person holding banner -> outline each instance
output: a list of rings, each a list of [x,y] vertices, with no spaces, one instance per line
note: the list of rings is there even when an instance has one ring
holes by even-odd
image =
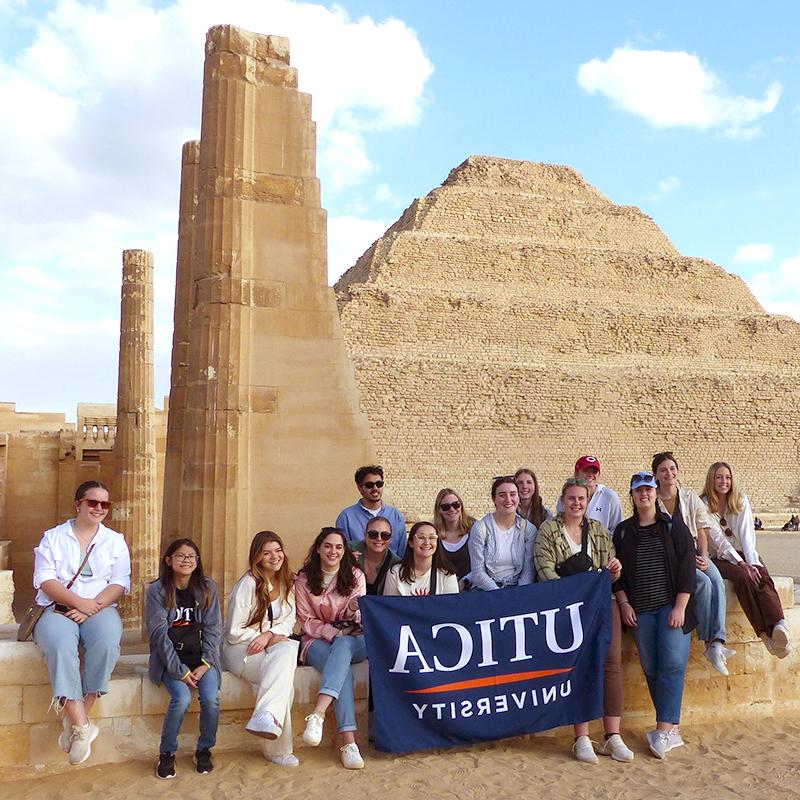
[[[291,638],[296,618],[296,605],[291,571],[281,537],[266,529],[255,534],[250,546],[248,562],[249,568],[234,586],[229,598],[222,653],[223,664],[227,670],[250,683],[256,694],[255,709],[245,728],[250,733],[263,739],[262,752],[267,760],[279,766],[298,767],[299,761],[293,753],[291,715],[294,678],[297,661],[298,643]]]
[[[488,591],[516,585],[526,585],[533,582],[533,551],[537,528],[530,522],[517,514],[519,503],[518,490],[513,476],[499,476],[492,481],[491,494],[496,510],[486,515],[472,526],[469,539],[469,550],[471,562],[471,580],[474,589]]]
[[[684,744],[678,729],[686,667],[689,654],[691,631],[698,625],[691,596],[695,586],[695,546],[689,529],[679,516],[671,518],[659,512],[657,504],[657,484],[652,472],[638,472],[631,477],[630,490],[634,508],[633,515],[619,524],[614,532],[613,545],[624,570],[613,587],[623,625],[631,629],[656,713],[656,729],[647,733],[648,746],[654,756],[662,760],[668,751]]]
[[[414,524],[409,533],[406,550],[400,563],[392,567],[387,578],[384,595],[420,596],[459,593],[458,579],[444,557],[436,529],[432,523],[421,521]]]
[[[378,516],[371,519],[367,524],[365,530],[365,537],[363,541],[351,542],[350,545],[359,567],[365,574],[367,595],[384,595],[384,588],[387,576],[391,567],[401,561],[390,549],[392,534],[391,522],[386,517]]]
[[[560,499],[563,510],[556,518],[545,521],[537,533],[534,548],[534,560],[538,581],[553,580],[593,569],[608,569],[614,582],[620,577],[621,563],[616,557],[610,534],[601,523],[585,516],[589,495],[586,481],[570,478],[563,485]],[[620,726],[623,707],[623,694],[621,660],[621,627],[618,604],[610,597],[612,636],[604,666],[604,722],[605,737],[597,752],[620,762],[631,762],[635,755],[625,744],[620,734]],[[597,764],[598,759],[589,736],[589,721],[574,724],[575,738],[573,752],[577,760],[584,763]]]
[[[297,616],[302,631],[300,661],[314,667],[321,674],[320,689],[314,711],[307,717],[303,740],[313,747],[321,743],[325,713],[333,702],[338,729],[345,744],[340,749],[343,767],[350,769],[363,769],[364,763],[355,740],[356,724],[351,664],[363,661],[367,656],[357,599],[367,593],[364,573],[358,567],[342,530],[334,527],[324,527],[317,536],[295,581]]]
[[[475,521],[472,517],[467,514],[463,502],[460,497],[453,489],[446,487],[438,492],[434,505],[433,518],[433,523],[439,535],[439,540],[449,562],[454,568],[461,587],[466,588],[470,582],[470,560],[468,543],[470,530]]]

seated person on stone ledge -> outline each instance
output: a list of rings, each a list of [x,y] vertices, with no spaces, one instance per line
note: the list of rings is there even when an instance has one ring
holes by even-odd
[[[793,650],[789,640],[789,631],[774,583],[756,550],[756,540],[749,500],[734,481],[730,464],[716,461],[708,470],[703,497],[708,508],[710,519],[710,551],[722,577],[732,582],[743,611],[770,653],[779,658],[785,657]]]
[[[392,539],[389,547],[397,556],[401,556],[405,549],[406,537],[405,521],[400,511],[392,506],[383,503],[382,496],[384,485],[384,473],[382,467],[377,465],[360,466],[355,473],[355,484],[361,496],[359,501],[341,511],[336,520],[335,527],[343,531],[348,542],[363,541],[367,522],[374,517],[381,516],[389,519],[392,529]]]
[[[222,660],[226,669],[250,683],[256,695],[255,709],[245,727],[248,732],[263,739],[262,752],[267,760],[279,766],[298,767],[299,761],[293,753],[291,714],[298,649],[298,642],[291,638],[296,618],[296,604],[293,585],[293,577],[281,538],[273,531],[261,531],[255,535],[251,543],[248,558],[249,568],[234,586],[229,598],[222,648]]]
[[[433,523],[439,535],[440,542],[449,563],[454,568],[461,590],[470,588],[470,562],[468,542],[471,528],[475,521],[466,511],[463,501],[453,489],[446,487],[438,492],[434,505]]]
[[[407,547],[400,563],[392,567],[386,581],[384,595],[420,596],[459,593],[458,577],[447,561],[436,530],[432,523],[421,521],[414,524],[409,533]]]
[[[80,764],[90,756],[92,743],[98,734],[98,727],[89,721],[88,714],[96,699],[108,691],[109,678],[119,657],[122,623],[115,604],[130,588],[130,557],[124,536],[102,525],[110,507],[109,491],[98,481],[86,481],[75,492],[75,518],[45,532],[35,551],[33,583],[37,590],[36,603],[45,609],[34,630],[34,641],[45,656],[53,692],[52,706],[62,714],[63,730],[57,743],[68,754],[69,764]],[[79,645],[83,650],[83,671],[79,659]]]
[[[496,509],[474,523],[470,532],[469,547],[471,566],[471,580],[473,589],[488,591],[511,586],[531,584],[534,580],[533,567],[533,550],[537,529],[533,524],[516,513],[519,502],[518,491],[513,475],[496,477],[493,481],[490,493]]]
[[[610,531],[613,532],[622,519],[622,511],[619,497],[615,491],[599,482],[601,467],[599,459],[591,455],[583,455],[577,459],[574,468],[574,478],[586,481],[589,492],[589,504],[585,515],[590,519],[595,519]],[[562,509],[560,497],[556,504],[556,512],[560,513]]]
[[[219,715],[221,614],[216,586],[204,573],[199,550],[191,539],[179,538],[170,543],[160,561],[158,578],[147,587],[145,617],[150,646],[149,678],[156,685],[163,684],[169,693],[170,701],[163,722],[156,776],[162,779],[175,778],[175,755],[178,748],[178,735],[192,696],[192,690],[196,690],[200,704],[199,733],[194,759],[196,772],[204,774],[212,771],[211,749],[215,746]]]
[[[390,549],[390,542],[392,538],[392,525],[386,517],[378,516],[369,520],[366,526],[364,541],[349,543],[358,564],[365,574],[367,595],[384,595],[384,587],[390,568],[401,561]]]

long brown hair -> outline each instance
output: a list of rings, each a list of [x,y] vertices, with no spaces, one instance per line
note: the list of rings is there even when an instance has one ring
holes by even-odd
[[[270,601],[269,582],[266,575],[266,571],[262,565],[264,545],[271,542],[277,543],[284,555],[283,563],[275,575],[273,586],[278,589],[280,600],[286,601],[292,586],[292,574],[285,551],[284,545],[279,535],[272,531],[266,530],[256,533],[251,543],[249,553],[249,570],[255,581],[255,589],[256,605],[247,621],[243,627],[258,626],[259,631],[263,630],[262,626]]]
[[[171,565],[167,563],[167,558],[171,558],[180,547],[187,546],[194,550],[196,557],[196,566],[189,579],[188,588],[192,590],[196,599],[199,598],[200,605],[203,609],[207,609],[211,602],[211,593],[208,586],[208,580],[204,574],[200,551],[196,544],[190,538],[182,538],[171,541],[159,562],[159,574],[158,579],[161,583],[164,594],[164,607],[168,609],[176,608],[176,588],[174,574]]]
[[[348,545],[344,532],[339,528],[326,526],[322,528],[312,544],[300,572],[305,574],[310,592],[315,595],[321,595],[324,589],[321,562],[318,549],[328,535],[340,535],[344,546],[343,556],[340,562],[336,580],[336,590],[339,595],[346,597],[351,594],[355,586],[355,570],[360,570],[352,551]]]
[[[718,469],[723,467],[729,469],[731,476],[731,487],[725,498],[725,502],[726,510],[735,514],[740,513],[743,507],[742,495],[733,476],[733,471],[729,463],[721,461],[716,461],[709,468],[706,477],[703,495],[709,509],[713,513],[720,514],[720,505],[721,499],[716,491],[714,483],[715,474]]]
[[[440,507],[443,498],[448,495],[454,495],[461,505],[459,523],[462,536],[468,533],[475,520],[471,517],[467,515],[463,501],[459,494],[451,488],[445,487],[440,490],[435,499],[433,515],[433,524],[439,534],[443,534],[445,530],[445,522]]]
[[[417,577],[414,573],[414,554],[410,546],[418,531],[424,527],[430,527],[436,530],[434,523],[423,521],[418,521],[412,527],[409,532],[407,545],[399,567],[399,578],[403,583],[412,583]],[[431,571],[441,570],[449,575],[454,574],[454,570],[442,551],[441,539],[438,539],[436,548],[432,556]]]
[[[535,474],[532,469],[525,467],[517,470],[514,475],[515,484],[517,478],[522,474],[527,474],[533,479],[534,485],[534,493],[531,499],[526,519],[531,522],[538,528],[545,519],[544,509],[539,488],[539,482]]]

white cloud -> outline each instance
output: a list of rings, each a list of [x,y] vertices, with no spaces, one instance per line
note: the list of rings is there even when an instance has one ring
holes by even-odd
[[[661,194],[668,194],[680,188],[681,182],[679,178],[675,176],[671,176],[658,182],[657,189]]]
[[[578,83],[588,94],[600,93],[610,99],[615,106],[643,118],[656,128],[682,127],[706,130],[717,128],[732,138],[747,139],[759,134],[760,128],[754,123],[774,110],[781,96],[782,86],[775,81],[767,87],[763,99],[754,99],[731,93],[719,77],[701,63],[696,55],[679,51],[645,50],[622,47],[616,49],[606,61],[595,58],[579,66],[577,77]]]
[[[788,315],[800,322],[800,255],[780,261],[776,269],[759,271],[747,281],[749,287],[755,296],[768,312]]]
[[[134,246],[154,251],[155,258],[156,350],[166,357],[158,368],[157,396],[167,390],[181,144],[199,136],[205,31],[222,20],[251,30],[290,37],[292,65],[299,69],[300,89],[313,94],[313,118],[317,124],[318,168],[327,204],[377,171],[369,156],[370,139],[380,132],[417,124],[425,106],[425,85],[433,70],[413,30],[398,20],[350,19],[342,8],[281,0],[174,0],[156,5],[149,0],[56,1],[43,10],[24,3],[0,1],[5,29],[24,28],[28,47],[0,53],[0,107],[13,109],[0,127],[0,318],[35,327],[35,336],[0,338],[0,362],[4,365],[4,399],[23,401],[25,375],[5,367],[24,358],[46,374],[48,359],[63,358],[64,341],[77,334],[83,321],[94,320],[94,336],[112,337],[100,347],[108,364],[105,379],[115,392],[121,250]],[[73,412],[77,388],[69,385],[60,393],[42,392],[38,408]],[[347,266],[350,253],[344,243],[339,263]]]
[[[374,241],[381,237],[391,223],[381,220],[373,220],[350,216],[341,216],[328,219],[328,276],[330,284],[334,284],[344,272],[355,264],[358,259],[371,245]]]
[[[772,244],[768,243],[747,243],[738,247],[734,254],[733,259],[735,263],[749,264],[756,263],[764,263],[771,262],[774,257],[774,248]]]

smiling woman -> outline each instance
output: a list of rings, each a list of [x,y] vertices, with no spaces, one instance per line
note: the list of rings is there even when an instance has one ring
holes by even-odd
[[[385,595],[419,596],[458,593],[459,589],[458,580],[443,551],[437,531],[433,524],[428,522],[418,522],[413,525],[409,534],[407,547],[401,563],[392,567],[386,582]]]

